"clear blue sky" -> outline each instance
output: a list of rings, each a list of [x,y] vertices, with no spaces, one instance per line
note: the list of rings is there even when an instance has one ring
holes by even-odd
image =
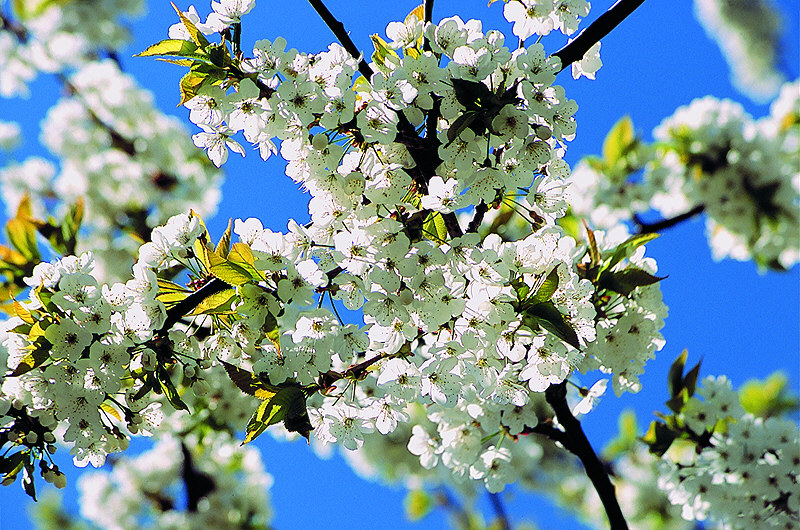
[[[648,254],[658,259],[659,273],[670,275],[661,285],[670,313],[663,331],[668,345],[647,366],[641,393],[616,399],[611,392],[583,423],[597,450],[616,433],[616,418],[624,408],[634,408],[642,425],[650,421],[654,410],[664,409],[668,365],[686,347],[692,363],[703,357],[702,374],[727,374],[737,386],[752,377],[762,377],[783,368],[796,391],[800,366],[800,274],[797,267],[788,273],[759,274],[753,262],[712,262],[701,219],[670,230],[648,246]],[[652,129],[679,106],[708,94],[740,101],[755,118],[768,113],[768,106],[752,104],[732,87],[721,53],[693,17],[691,0],[660,1],[649,0],[603,42],[601,53],[604,64],[596,81],[572,80],[567,70],[558,80],[579,104],[577,137],[569,148],[567,159],[573,165],[584,155],[599,153],[605,133],[623,114],[630,114],[638,132],[649,140]],[[276,480],[272,492],[276,528],[285,529],[323,525],[327,528],[441,528],[445,522],[439,511],[414,526],[402,517],[402,489],[379,488],[358,478],[337,458],[320,462],[304,443],[280,444],[263,435],[259,440],[265,464]],[[233,153],[225,167],[227,176],[219,215],[208,222],[211,233],[221,233],[229,217],[259,217],[270,229],[285,230],[287,218],[307,220],[307,197],[283,173],[283,164],[275,157],[266,165],[250,150],[244,160]],[[132,25],[136,41],[122,55],[124,68],[154,93],[159,107],[182,118],[189,127],[186,110],[175,108],[183,68],[131,55],[166,36],[168,26],[177,20],[167,0],[152,0],[148,16]],[[259,38],[285,37],[291,47],[310,52],[326,48],[333,38],[306,1],[258,2],[255,10],[243,20],[243,49]],[[331,0],[327,3],[362,50],[370,50],[369,33],[383,34],[388,21],[403,19],[417,1]],[[41,104],[37,92],[56,97],[59,88],[52,79],[42,79],[32,86],[34,97],[28,102],[0,100],[0,118],[21,122],[27,140],[19,155],[43,153],[37,143],[38,125],[49,103]],[[487,0],[436,0],[434,20],[457,14],[464,18],[482,18],[484,30],[499,29],[510,36],[510,26],[502,18],[501,2],[487,9]],[[508,505],[514,522],[527,515],[543,527],[578,527],[573,523],[555,521],[549,508],[509,487],[515,498]],[[786,18],[785,59],[791,79],[798,77],[798,26],[799,0],[779,0],[778,4]],[[24,511],[27,502],[18,483],[0,491],[0,520],[5,528],[27,528]],[[592,19],[613,4],[612,0],[593,1]],[[564,42],[556,36],[544,38],[545,49],[552,53]],[[73,493],[77,475],[65,461]],[[210,10],[208,3],[196,3],[202,16]],[[177,5],[184,10],[190,3],[178,0]]]

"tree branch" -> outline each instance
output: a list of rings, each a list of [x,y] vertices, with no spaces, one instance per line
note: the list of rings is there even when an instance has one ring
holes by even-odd
[[[173,306],[167,312],[167,317],[161,328],[157,331],[155,335],[162,335],[166,333],[184,316],[196,308],[203,300],[212,295],[225,290],[231,288],[229,284],[217,278],[213,278],[208,283]]]
[[[561,72],[574,62],[581,60],[588,50],[608,34],[645,1],[643,0],[618,0],[610,9],[587,27],[572,41],[553,54],[561,59]]]
[[[684,213],[678,215],[674,217],[651,223],[644,222],[637,214],[634,215],[633,220],[637,227],[637,233],[640,234],[655,233],[672,227],[684,221],[701,214],[705,210],[705,206],[701,204]]]
[[[551,384],[545,392],[546,401],[553,409],[559,422],[564,430],[564,434],[570,441],[569,445],[564,445],[569,451],[579,457],[589,478],[594,486],[605,509],[611,528],[615,530],[628,528],[627,524],[616,497],[614,486],[611,482],[605,467],[596,454],[582,429],[579,421],[573,415],[566,400],[566,381],[559,384]]]
[[[424,8],[424,18],[423,22],[426,24],[432,21],[432,17],[434,0],[424,0],[423,4]],[[423,32],[423,51],[432,51],[429,41],[426,35]]]
[[[451,213],[442,214],[443,220],[448,232],[449,236],[454,239],[463,236],[463,232],[460,225],[459,225],[457,217],[455,213],[451,211]]]
[[[488,205],[483,201],[478,204],[475,207],[474,215],[467,228],[467,233],[476,233],[479,227],[483,220],[485,214],[488,210]]]
[[[374,73],[348,34],[342,22],[338,21],[327,8],[321,0],[307,0],[317,12],[339,41],[348,53],[358,61],[358,71],[369,81]]]

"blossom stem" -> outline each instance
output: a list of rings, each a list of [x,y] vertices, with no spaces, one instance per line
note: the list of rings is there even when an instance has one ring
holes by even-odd
[[[644,222],[638,215],[634,215],[633,220],[637,227],[637,233],[644,234],[659,232],[662,230],[670,228],[684,221],[701,214],[705,209],[705,205],[701,204],[688,211],[673,217],[650,223]]]
[[[369,81],[374,73],[368,64],[363,58],[363,54],[357,48],[347,32],[342,22],[336,19],[321,0],[307,0],[317,12],[325,23],[330,29],[348,53],[358,61],[358,71]]]
[[[576,38],[552,55],[561,59],[561,72],[574,62],[581,60],[588,50],[608,34],[645,1],[643,0],[618,0],[611,8],[578,34]]]
[[[607,470],[594,451],[584,432],[578,419],[573,416],[566,399],[566,381],[558,384],[551,384],[545,392],[545,399],[553,409],[559,422],[563,428],[563,433],[570,443],[564,447],[579,457],[589,478],[594,486],[604,507],[612,529],[627,529],[628,526],[617,500],[614,486],[610,480]]]

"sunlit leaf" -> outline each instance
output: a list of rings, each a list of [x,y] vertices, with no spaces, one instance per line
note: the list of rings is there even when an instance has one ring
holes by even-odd
[[[221,312],[230,312],[232,303],[238,296],[234,289],[225,289],[225,290],[212,294],[202,300],[194,309],[189,315],[211,314]]]
[[[189,410],[188,406],[180,399],[180,395],[172,382],[167,370],[163,366],[159,366],[156,370],[156,374],[161,388],[170,404],[177,410]]]
[[[232,221],[233,220],[229,219],[226,230],[221,237],[215,249],[216,253],[223,257],[227,257],[230,250],[231,241],[232,225]]]
[[[193,22],[185,16],[175,4],[171,2],[172,7],[174,8],[193,42],[200,48],[205,48],[210,43],[201,32],[197,28]]]
[[[237,367],[224,361],[219,360],[232,382],[243,392],[263,400],[271,399],[281,388],[275,386],[266,384],[249,371]]]
[[[619,120],[612,128],[609,132],[604,141],[602,150],[605,163],[608,168],[613,168],[621,158],[625,156],[631,145],[635,140],[635,135],[632,121],[630,117],[626,115]]]
[[[684,349],[682,353],[675,359],[671,365],[668,374],[668,387],[671,398],[672,397],[676,396],[681,390],[683,386],[683,373],[688,355],[688,350]]]
[[[534,305],[549,301],[558,288],[559,280],[557,269],[554,268],[544,280],[535,294],[530,299],[530,303]]]

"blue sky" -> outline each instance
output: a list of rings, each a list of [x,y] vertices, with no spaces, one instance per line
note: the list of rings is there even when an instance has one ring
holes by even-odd
[[[670,275],[661,285],[670,314],[663,332],[668,344],[647,367],[642,392],[617,399],[610,392],[583,424],[597,450],[616,433],[616,419],[622,409],[634,408],[641,424],[647,424],[666,399],[666,374],[671,361],[687,347],[691,363],[703,358],[702,375],[727,374],[736,387],[752,377],[762,378],[782,368],[797,391],[800,355],[800,271],[760,274],[752,262],[712,261],[700,218],[665,232],[661,238],[648,245],[648,254],[658,261],[660,274]],[[649,1],[603,41],[601,53],[604,64],[595,81],[573,81],[566,70],[557,80],[579,104],[577,137],[570,146],[566,159],[573,165],[584,155],[599,153],[607,130],[624,114],[630,115],[639,134],[649,140],[652,129],[681,105],[708,94],[738,100],[756,118],[768,113],[768,106],[753,104],[731,86],[728,70],[720,52],[694,18],[690,0]],[[327,528],[440,528],[445,522],[440,511],[415,525],[403,519],[401,489],[379,488],[356,477],[339,458],[321,462],[304,443],[280,444],[263,435],[259,440],[267,470],[275,476],[272,497],[277,529],[323,525]],[[232,153],[227,164],[223,200],[217,217],[206,220],[212,233],[221,233],[229,218],[259,217],[271,229],[285,230],[287,219],[307,220],[307,197],[283,173],[283,162],[275,157],[265,164],[253,150],[243,159]],[[189,128],[186,109],[175,108],[182,68],[150,59],[130,57],[165,36],[168,27],[177,20],[168,1],[151,0],[147,17],[132,24],[135,42],[121,54],[124,67],[154,94],[160,108],[183,119]],[[260,38],[286,37],[290,47],[311,52],[326,48],[333,38],[307,2],[259,2],[243,23],[243,49]],[[403,19],[417,1],[329,0],[328,7],[343,22],[360,49],[370,51],[369,34],[383,34],[388,21]],[[0,100],[0,118],[21,122],[27,141],[16,157],[43,153],[36,141],[39,122],[60,89],[52,79],[42,78],[32,86],[32,100]],[[434,20],[457,14],[464,18],[482,18],[484,30],[499,29],[510,36],[510,25],[503,20],[501,2],[487,9],[485,0],[436,0]],[[549,507],[511,487],[510,516],[518,523],[525,515],[544,527],[575,527],[575,522],[558,522]],[[800,0],[781,0],[777,3],[786,19],[785,61],[791,79],[798,77],[798,20]],[[0,518],[8,527],[28,528],[24,512],[27,502],[18,483],[1,491]],[[546,50],[553,53],[564,42],[554,35],[543,40]],[[591,20],[613,3],[609,0],[594,1]],[[78,476],[61,455],[73,488]],[[198,11],[204,16],[210,9],[207,3],[197,3]],[[190,3],[178,0],[177,5],[184,10]],[[43,105],[37,93],[49,99]],[[486,502],[483,513],[491,513]]]

